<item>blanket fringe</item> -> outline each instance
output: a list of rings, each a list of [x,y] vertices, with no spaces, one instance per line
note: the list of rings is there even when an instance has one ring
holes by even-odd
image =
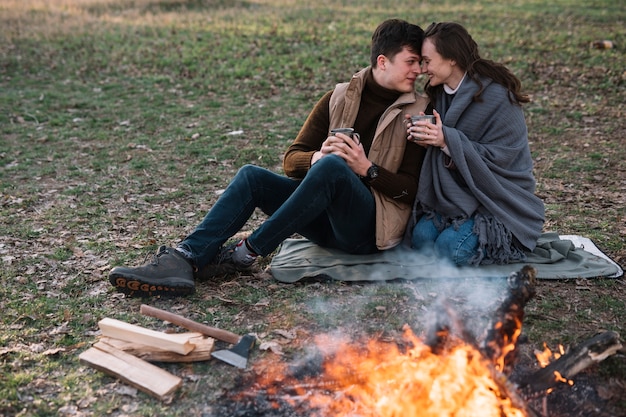
[[[479,241],[479,247],[476,255],[470,261],[471,265],[509,264],[508,263],[524,261],[526,257],[524,250],[515,244],[513,235],[503,224],[494,218],[480,214],[476,214],[473,232],[478,235]]]

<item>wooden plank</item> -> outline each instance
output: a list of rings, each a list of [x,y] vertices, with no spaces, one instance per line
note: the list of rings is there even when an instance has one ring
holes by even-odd
[[[195,349],[185,356],[181,354],[133,342],[130,342],[108,337],[102,337],[100,341],[147,361],[152,362],[179,362],[184,363],[210,360],[214,345],[215,339],[201,336],[188,339],[195,345]]]
[[[196,346],[189,340],[193,338],[203,336],[199,333],[180,333],[169,334],[144,328],[140,326],[134,325],[110,318],[104,318],[98,323],[103,335],[116,339],[137,343],[185,355],[192,351]]]
[[[113,376],[138,389],[146,393],[163,401],[169,400],[172,394],[182,386],[182,379],[152,364],[104,343],[97,343],[93,347],[83,352],[79,356],[79,360],[84,363],[109,375]]]

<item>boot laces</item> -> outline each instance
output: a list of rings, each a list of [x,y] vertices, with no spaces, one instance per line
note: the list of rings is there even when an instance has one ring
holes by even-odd
[[[227,246],[222,247],[214,259],[214,265],[231,264],[238,268],[248,268],[256,261],[256,256],[246,255],[237,257],[235,253],[237,247],[245,243],[240,242],[236,242],[231,244]]]
[[[232,244],[227,246],[220,248],[220,250],[214,259],[214,264],[216,265],[220,265],[224,263],[228,263],[233,264],[232,255],[235,249],[236,244]]]
[[[159,263],[159,259],[161,256],[169,253],[166,248],[165,246],[160,246],[158,250],[155,252],[151,251],[147,253],[146,254],[144,260],[144,264],[148,264],[148,263],[153,266],[157,266]]]

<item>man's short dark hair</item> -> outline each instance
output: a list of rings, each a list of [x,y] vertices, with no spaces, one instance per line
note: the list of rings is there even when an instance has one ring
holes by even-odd
[[[371,45],[371,66],[376,68],[377,62],[377,56],[383,55],[391,59],[405,47],[417,54],[421,55],[421,48],[424,37],[424,32],[419,26],[400,19],[388,19],[380,24],[373,33]]]

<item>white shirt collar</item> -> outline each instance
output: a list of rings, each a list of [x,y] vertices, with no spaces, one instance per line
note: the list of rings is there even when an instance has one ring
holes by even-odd
[[[444,90],[446,93],[451,95],[456,93],[460,87],[465,78],[466,78],[467,72],[466,72],[461,80],[455,89],[450,88],[448,85],[444,84]]]

